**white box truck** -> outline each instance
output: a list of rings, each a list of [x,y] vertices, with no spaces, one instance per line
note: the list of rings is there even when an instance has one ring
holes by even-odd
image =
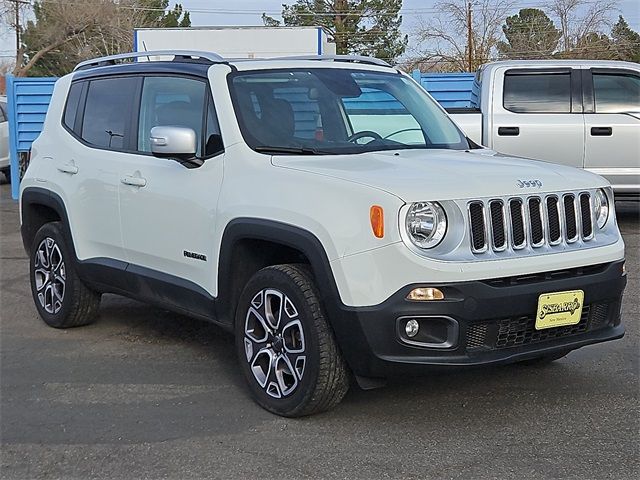
[[[321,27],[257,27],[247,26],[217,27],[208,26],[204,27],[174,28],[142,28],[134,30],[134,51],[141,52],[155,50],[191,50],[214,51],[227,58],[264,58],[282,56],[309,55],[332,55],[336,53],[335,43],[330,41],[329,32]]]

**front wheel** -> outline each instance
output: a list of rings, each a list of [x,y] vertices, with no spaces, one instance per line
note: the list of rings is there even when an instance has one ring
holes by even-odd
[[[242,370],[253,398],[265,409],[276,414],[289,417],[305,416],[330,409],[341,401],[349,388],[348,371],[326,318],[311,274],[306,267],[295,265],[278,265],[265,268],[256,273],[247,284],[239,300],[236,317],[236,347]]]

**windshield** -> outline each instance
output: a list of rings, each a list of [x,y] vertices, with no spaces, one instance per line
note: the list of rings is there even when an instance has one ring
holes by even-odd
[[[370,151],[400,149],[469,149],[470,145],[463,134],[424,91],[412,81],[401,74],[355,70],[318,68],[312,69],[278,70],[239,72],[232,75],[230,82],[231,94],[244,139],[252,149],[267,153],[320,154],[362,153]]]

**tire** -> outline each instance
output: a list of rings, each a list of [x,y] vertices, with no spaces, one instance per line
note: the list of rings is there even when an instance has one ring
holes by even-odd
[[[348,391],[349,385],[348,369],[335,340],[333,332],[328,323],[310,272],[304,265],[278,265],[265,268],[256,273],[247,284],[240,297],[235,320],[235,338],[238,357],[245,378],[252,396],[257,403],[270,412],[287,417],[298,417],[326,411],[339,403]]]
[[[518,362],[519,364],[527,366],[542,366],[547,365],[566,356],[570,353],[570,350],[564,350],[551,354],[545,355],[522,361]]]
[[[1,170],[2,173],[5,177],[7,183],[11,183],[11,175],[10,168],[8,167]]]
[[[30,273],[31,289],[35,305],[41,317],[46,324],[55,328],[67,328],[81,326],[92,323],[96,318],[100,302],[101,295],[91,290],[80,280],[75,271],[71,254],[60,222],[52,222],[42,226],[35,235],[31,250],[30,261]]]

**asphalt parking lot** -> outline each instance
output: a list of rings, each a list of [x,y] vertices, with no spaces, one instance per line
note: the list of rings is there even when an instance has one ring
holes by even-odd
[[[64,331],[47,328],[37,315],[29,292],[28,263],[19,236],[17,204],[10,199],[9,185],[0,186],[0,392],[1,478],[143,479],[236,478],[294,479],[307,478],[376,479],[381,478],[495,479],[520,478],[632,479],[640,476],[640,407],[639,358],[640,226],[638,206],[620,203],[618,217],[627,247],[628,286],[622,311],[628,332],[623,340],[584,348],[547,367],[510,366],[434,374],[420,379],[394,379],[387,388],[366,392],[353,388],[338,408],[318,416],[294,420],[275,417],[251,402],[236,364],[232,338],[215,326],[115,296],[104,296],[99,321],[92,326]]]

